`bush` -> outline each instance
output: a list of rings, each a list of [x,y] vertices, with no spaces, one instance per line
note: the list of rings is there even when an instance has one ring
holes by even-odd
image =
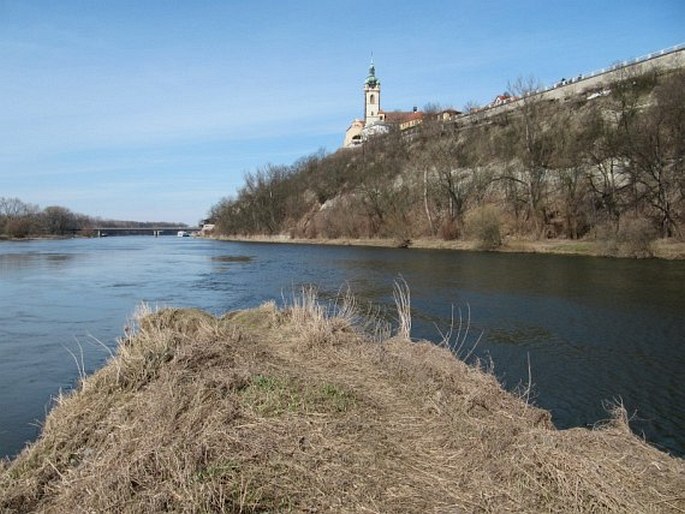
[[[10,219],[6,222],[5,231],[8,236],[12,238],[24,238],[29,236],[32,232],[32,224],[31,220],[25,217]]]
[[[340,196],[327,202],[311,216],[311,220],[306,229],[306,237],[312,238],[319,237],[331,239],[369,237],[374,235],[367,216],[362,213],[363,209],[355,196]]]
[[[446,241],[458,239],[460,235],[460,231],[457,222],[453,219],[448,217],[441,224],[438,231],[441,238]]]
[[[502,243],[501,230],[501,216],[499,210],[495,207],[491,205],[479,207],[472,210],[466,215],[465,224],[467,235],[477,240],[481,249],[491,250],[500,247]]]
[[[597,238],[602,243],[602,253],[607,256],[624,257],[645,258],[654,256],[654,252],[652,243],[657,239],[657,229],[645,218],[625,217],[620,220],[619,228],[616,230],[613,226],[606,224],[598,226],[596,230]]]
[[[622,221],[617,234],[618,256],[641,258],[652,257],[654,254],[652,244],[657,237],[657,232],[653,225],[646,219],[636,218],[630,218]]]

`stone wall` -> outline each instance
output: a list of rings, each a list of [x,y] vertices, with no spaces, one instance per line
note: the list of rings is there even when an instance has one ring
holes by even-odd
[[[643,57],[621,62],[607,68],[588,74],[569,79],[549,87],[534,95],[540,95],[541,99],[556,100],[562,100],[601,90],[610,84],[619,80],[628,74],[640,74],[655,69],[661,72],[685,67],[685,43],[672,48],[653,53]],[[517,108],[520,100],[515,100],[502,105],[482,109],[472,114],[463,115],[462,119],[473,116],[486,117]]]

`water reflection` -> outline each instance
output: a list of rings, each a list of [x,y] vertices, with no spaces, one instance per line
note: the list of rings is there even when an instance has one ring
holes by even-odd
[[[253,260],[253,256],[237,255],[217,255],[209,257],[212,262],[226,263],[247,263]]]
[[[67,265],[76,256],[71,254],[51,253],[0,253],[0,275],[8,274],[23,269],[32,269],[39,267],[56,270]]]
[[[512,327],[507,330],[500,328],[498,329],[488,330],[488,339],[495,343],[502,344],[525,345],[535,344],[536,342],[545,344],[549,342],[553,337],[551,332],[541,327],[531,326]]]

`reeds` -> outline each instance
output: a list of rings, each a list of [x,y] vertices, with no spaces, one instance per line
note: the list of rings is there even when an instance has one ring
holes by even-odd
[[[396,307],[398,323],[397,333],[397,337],[406,340],[411,340],[411,300],[410,289],[405,279],[401,275],[394,281],[393,293],[393,297]]]

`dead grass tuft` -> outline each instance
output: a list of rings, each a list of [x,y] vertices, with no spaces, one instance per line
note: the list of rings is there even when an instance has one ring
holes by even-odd
[[[144,313],[122,340],[116,355],[107,366],[84,380],[77,392],[63,397],[47,419],[40,439],[0,469],[0,511],[7,512],[398,512],[682,512],[685,508],[685,464],[645,444],[627,430],[628,415],[619,403],[614,406],[612,420],[594,429],[555,430],[547,413],[502,390],[493,376],[454,358],[454,342],[464,340],[457,328],[443,347],[402,336],[375,342],[352,322],[360,316],[353,303],[322,306],[310,289],[281,311],[273,303],[216,318],[198,311],[170,309]]]
[[[398,323],[397,337],[408,341],[411,337],[411,299],[409,287],[405,279],[400,275],[394,282],[393,293],[393,297],[397,311]]]

